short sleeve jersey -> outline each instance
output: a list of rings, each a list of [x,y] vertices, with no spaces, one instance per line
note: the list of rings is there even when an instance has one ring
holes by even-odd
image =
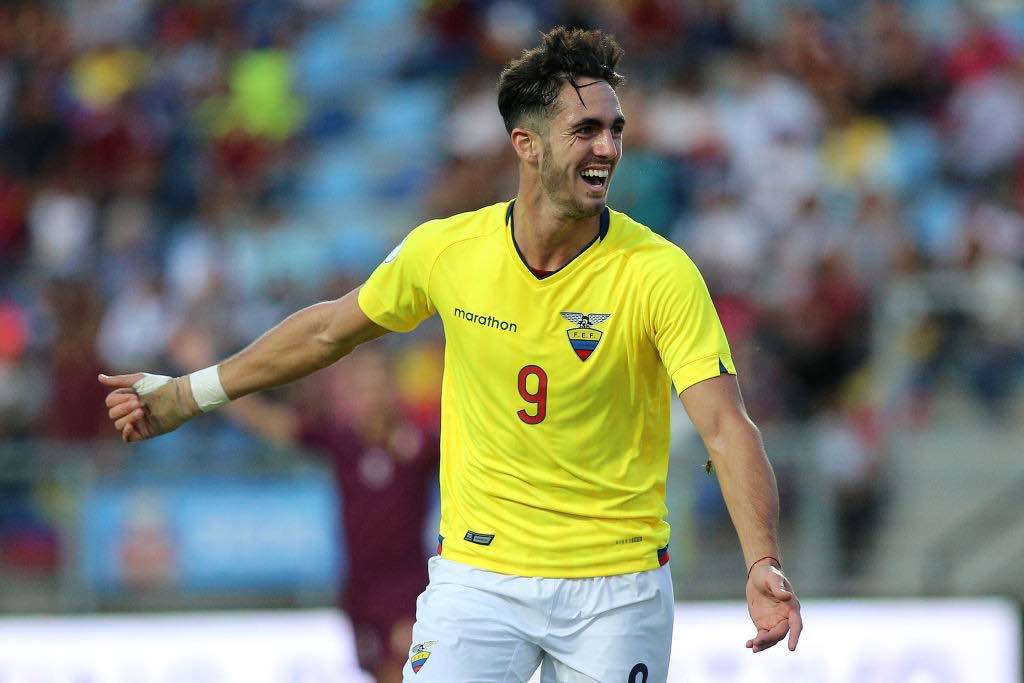
[[[444,557],[489,570],[514,575],[570,578],[620,574],[656,568],[670,538],[664,498],[668,463],[671,382],[678,393],[703,380],[735,370],[723,329],[701,276],[689,257],[679,248],[618,211],[604,210],[599,237],[555,274],[539,279],[522,260],[512,235],[510,202],[419,225],[378,267],[358,292],[359,305],[370,319],[391,331],[408,331],[436,312],[442,319],[446,340],[442,401],[440,533]]]

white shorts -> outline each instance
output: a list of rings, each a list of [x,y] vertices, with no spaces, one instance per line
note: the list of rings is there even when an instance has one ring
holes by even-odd
[[[412,649],[403,671],[405,683],[527,683],[540,665],[542,683],[665,683],[667,676],[673,628],[674,604],[669,565],[654,570],[615,576],[578,579],[516,577],[487,571],[435,556],[429,560],[429,585],[418,599]]]

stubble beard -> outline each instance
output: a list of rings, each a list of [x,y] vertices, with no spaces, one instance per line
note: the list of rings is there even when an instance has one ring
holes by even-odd
[[[544,155],[540,167],[541,186],[546,198],[559,209],[560,216],[570,220],[579,220],[593,217],[601,213],[605,205],[604,200],[595,206],[585,206],[580,203],[573,190],[576,174],[569,169],[556,168],[551,161],[551,147],[545,140],[544,149]]]

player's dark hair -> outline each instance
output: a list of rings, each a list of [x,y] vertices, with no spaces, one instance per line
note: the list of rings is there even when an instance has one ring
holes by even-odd
[[[540,114],[553,115],[552,108],[563,82],[567,81],[579,91],[576,81],[580,76],[605,80],[614,90],[624,79],[614,70],[624,51],[611,36],[598,30],[568,29],[564,27],[557,27],[542,36],[541,45],[524,51],[520,57],[511,61],[502,71],[498,83],[498,107],[507,131],[511,132],[524,117]]]

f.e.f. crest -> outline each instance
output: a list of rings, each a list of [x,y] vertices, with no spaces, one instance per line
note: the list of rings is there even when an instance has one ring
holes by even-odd
[[[414,673],[418,673],[431,655],[430,648],[436,645],[437,641],[428,641],[413,646],[410,652],[410,664]]]
[[[567,330],[567,334],[571,347],[578,357],[583,361],[587,360],[597,347],[603,334],[601,330],[593,327],[602,323],[612,316],[608,313],[591,313],[587,314],[575,312],[561,312],[562,317],[577,327]]]

